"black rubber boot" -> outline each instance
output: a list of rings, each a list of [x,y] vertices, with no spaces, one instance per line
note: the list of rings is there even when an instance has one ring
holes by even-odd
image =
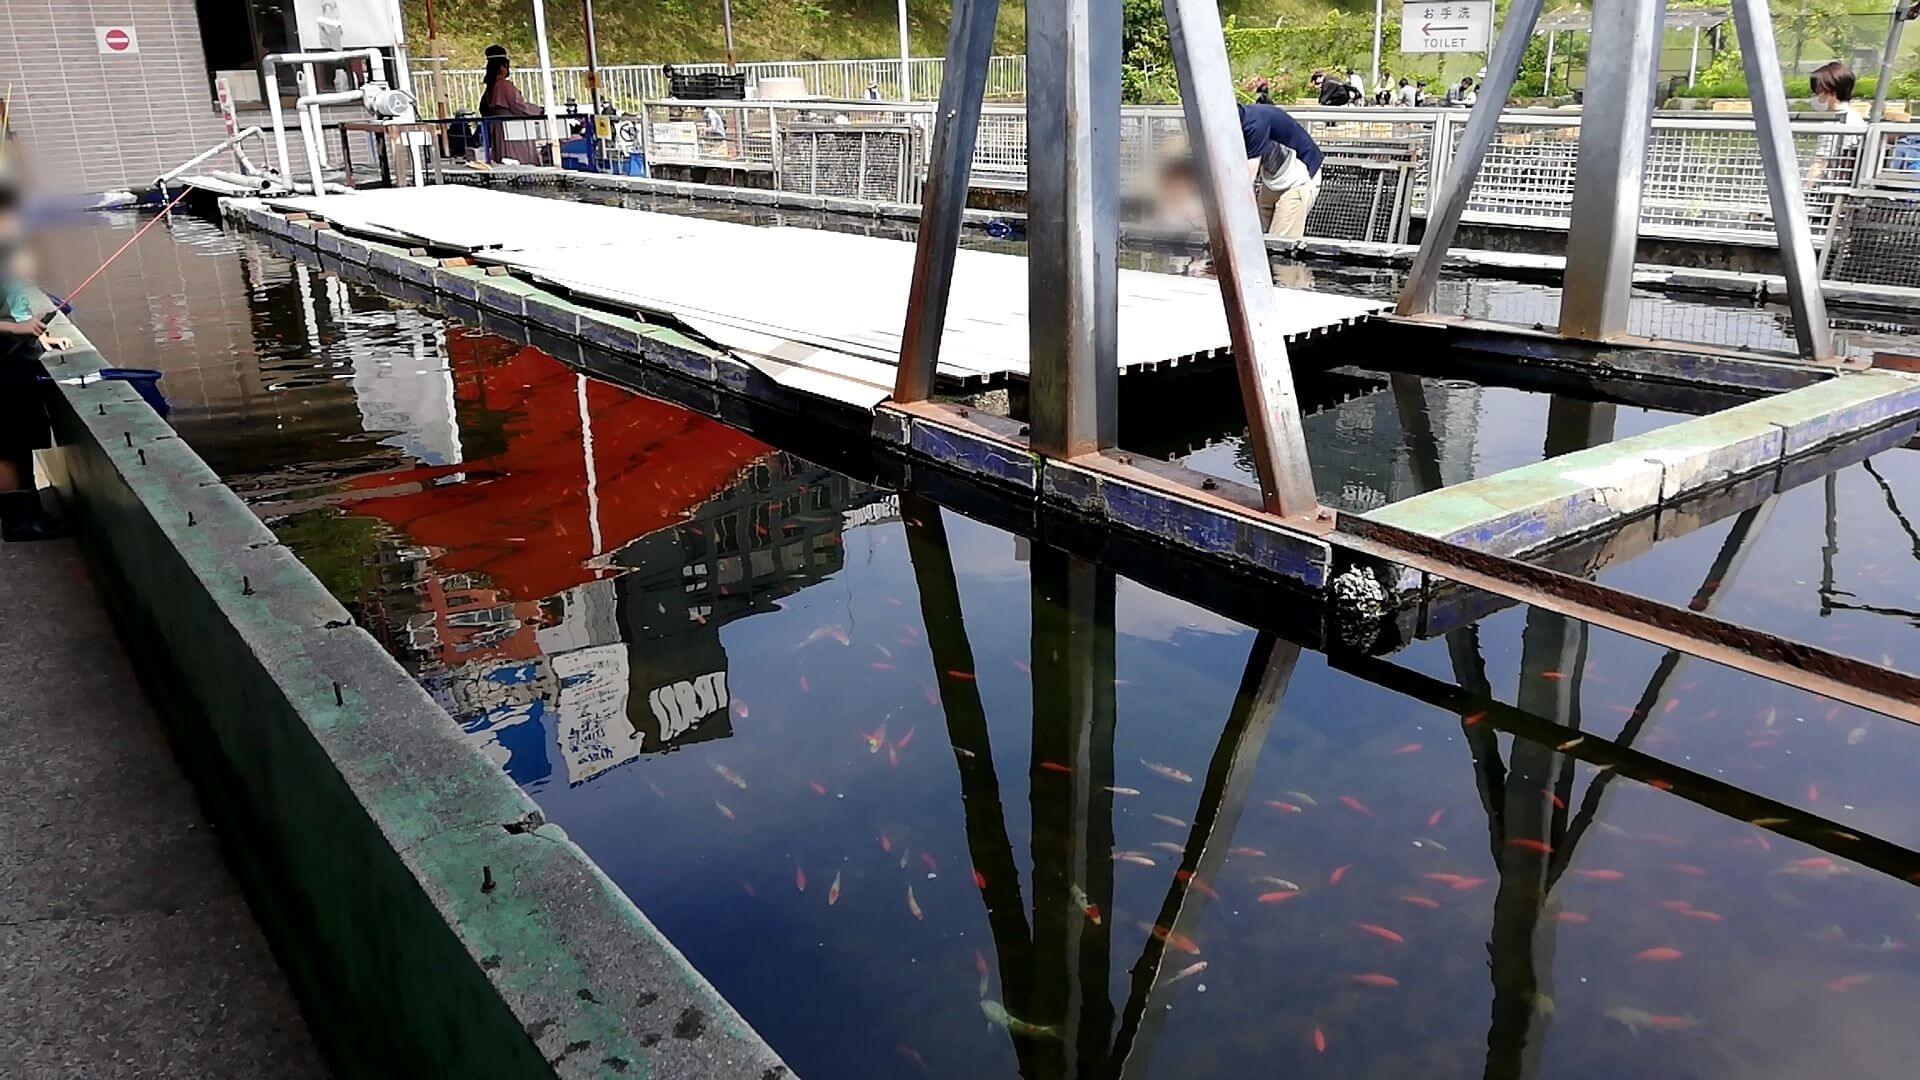
[[[0,540],[7,542],[27,542],[65,538],[70,533],[65,525],[44,512],[38,491],[13,491],[0,494]]]

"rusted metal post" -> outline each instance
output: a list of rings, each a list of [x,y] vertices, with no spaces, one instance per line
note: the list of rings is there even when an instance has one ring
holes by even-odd
[[[1121,27],[1119,5],[1105,0],[1030,0],[1027,9],[1028,102],[1027,123],[1030,426],[1033,449],[1059,457],[1074,457],[1111,447],[1116,443],[1118,410],[1117,277]]]
[[[1239,124],[1224,38],[1215,0],[1163,0],[1173,56],[1179,79],[1188,134],[1207,215],[1210,249],[1221,289],[1249,428],[1249,443],[1267,511],[1284,516],[1308,515],[1318,509],[1287,352],[1277,321],[1276,297]]]
[[[999,0],[955,0],[931,147],[928,173],[923,187],[921,219],[894,394],[895,402],[925,401],[932,393],[952,280],[999,5]]]

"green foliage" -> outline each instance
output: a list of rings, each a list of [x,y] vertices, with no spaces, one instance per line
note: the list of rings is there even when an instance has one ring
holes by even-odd
[[[1122,49],[1122,92],[1124,102],[1147,104],[1174,102],[1180,100],[1177,74],[1172,63],[1168,32],[1161,3],[1157,0],[1123,0]]]
[[[272,528],[279,540],[295,553],[336,599],[346,604],[370,599],[378,585],[377,558],[384,546],[386,527],[379,519],[342,513],[329,508],[297,513],[273,523]]]

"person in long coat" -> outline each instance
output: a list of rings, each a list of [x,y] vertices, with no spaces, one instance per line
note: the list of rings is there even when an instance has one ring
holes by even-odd
[[[479,103],[479,111],[487,124],[492,160],[497,163],[508,157],[522,164],[539,164],[538,145],[534,140],[505,138],[506,120],[543,116],[543,110],[527,102],[511,79],[511,70],[509,58],[502,54],[488,56],[485,78],[485,88]]]

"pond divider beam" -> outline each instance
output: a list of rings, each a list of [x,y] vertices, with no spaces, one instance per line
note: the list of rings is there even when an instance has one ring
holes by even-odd
[[[1118,12],[1092,0],[1043,0],[1028,11],[1028,200],[1031,450],[1050,459],[1074,461],[1111,451],[1117,439],[1117,310],[1119,63]],[[1163,0],[1208,222],[1209,236],[1249,425],[1249,439],[1265,512],[1279,518],[1310,519],[1319,513],[1286,348],[1274,326],[1277,315],[1267,251],[1248,184],[1223,33],[1214,0]],[[923,209],[894,397],[901,407],[926,403],[932,392],[999,0],[956,0]]]
[[[1578,166],[1569,227],[1559,333],[1564,337],[1614,342],[1627,337],[1627,310],[1632,277],[1664,0],[1623,0],[1595,14],[1590,47],[1594,89],[1608,107],[1582,113]],[[1733,11],[1753,99],[1758,147],[1775,223],[1798,351],[1807,360],[1831,361],[1834,351],[1778,65],[1771,15],[1762,0],[1733,0]],[[1514,0],[1489,59],[1488,74],[1438,196],[1433,201],[1425,233],[1396,308],[1400,316],[1431,316],[1439,277],[1541,11],[1543,0]]]

